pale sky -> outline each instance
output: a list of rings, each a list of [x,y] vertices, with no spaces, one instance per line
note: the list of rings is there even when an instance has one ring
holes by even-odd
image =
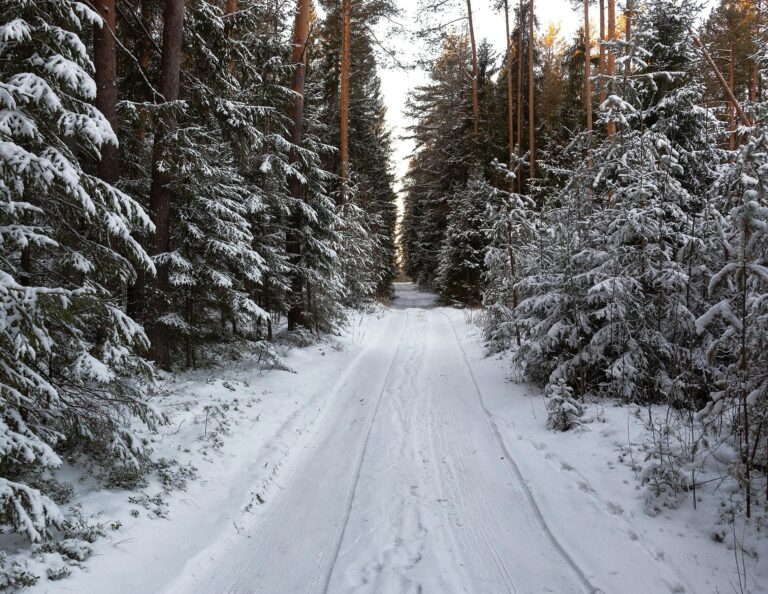
[[[407,157],[412,152],[413,143],[399,139],[408,123],[403,113],[407,95],[411,89],[427,80],[426,72],[416,70],[406,70],[390,68],[380,70],[384,97],[388,112],[387,118],[394,135],[394,150],[393,163],[399,181],[405,175],[408,165]],[[505,48],[505,26],[503,13],[499,14],[492,9],[493,0],[473,0],[473,11],[476,36],[478,41],[486,37],[500,53]],[[535,4],[536,15],[541,28],[545,27],[550,22],[559,23],[563,35],[569,39],[582,23],[581,12],[572,9],[569,0],[538,0]],[[386,45],[396,47],[400,62],[408,62],[420,49],[408,35],[393,39]],[[398,21],[407,27],[415,25],[416,0],[397,0],[404,14]],[[448,14],[445,20],[452,20]],[[517,5],[513,0],[509,4]]]

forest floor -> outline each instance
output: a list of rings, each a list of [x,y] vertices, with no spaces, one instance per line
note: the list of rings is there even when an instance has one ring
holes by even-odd
[[[94,553],[81,570],[58,582],[41,580],[31,593],[165,594],[462,593],[470,594],[603,592],[616,594],[766,592],[768,576],[763,554],[757,561],[711,539],[716,498],[650,515],[634,466],[625,459],[644,430],[631,409],[608,405],[590,410],[594,420],[584,430],[558,434],[546,430],[544,399],[531,388],[510,381],[507,360],[484,356],[474,312],[434,306],[433,297],[402,283],[391,308],[357,318],[342,336],[287,353],[286,361],[294,372],[263,372],[257,364],[240,362],[215,371],[189,373],[171,377],[161,405],[173,420],[153,446],[157,454],[182,460],[180,468],[192,468],[186,489],[166,492],[154,481],[141,494],[79,487],[78,501],[85,516],[100,518],[108,535],[94,542]]]

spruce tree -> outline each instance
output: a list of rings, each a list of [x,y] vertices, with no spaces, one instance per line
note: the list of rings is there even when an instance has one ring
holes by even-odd
[[[92,62],[79,34],[87,26],[103,26],[100,17],[80,1],[6,1],[0,32],[0,114],[0,188],[3,194],[0,216],[0,386],[4,475],[0,482],[0,514],[5,522],[34,542],[44,538],[48,525],[62,519],[52,501],[24,483],[30,474],[60,465],[62,448],[94,450],[109,463],[138,467],[147,452],[128,427],[133,414],[153,425],[158,418],[146,404],[143,378],[151,376],[151,369],[141,356],[149,344],[142,328],[125,314],[115,288],[133,281],[137,268],[153,273],[153,263],[131,234],[135,231],[152,231],[152,224],[142,208],[127,195],[91,173],[104,147],[118,142],[105,116],[92,104],[96,96]]]

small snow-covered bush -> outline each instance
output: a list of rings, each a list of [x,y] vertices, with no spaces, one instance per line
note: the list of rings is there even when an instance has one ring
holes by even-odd
[[[556,431],[567,431],[582,426],[583,422],[581,418],[584,413],[584,407],[574,396],[572,388],[565,383],[561,378],[553,385],[548,386],[546,408],[548,415],[546,425],[548,429]]]
[[[43,477],[38,474],[28,477],[27,484],[31,487],[38,490],[42,493],[44,493],[56,504],[61,505],[69,503],[75,497],[75,489],[71,483],[60,481],[53,478],[47,478]]]
[[[310,329],[302,327],[280,335],[279,338],[279,342],[289,347],[298,348],[304,348],[316,343],[318,339],[317,335],[313,333]]]
[[[176,490],[181,491],[185,491],[189,480],[194,480],[198,475],[198,469],[194,466],[190,465],[186,466],[181,466],[177,460],[171,460],[164,458],[160,458],[155,464],[157,474],[162,484],[165,493],[169,493]]]
[[[135,490],[143,488],[147,486],[147,482],[144,469],[130,466],[114,466],[109,472],[106,481],[106,487],[110,489],[116,489]]]
[[[0,552],[0,590],[22,587],[30,587],[35,585],[38,581],[38,577],[31,573],[28,569],[25,563],[14,561],[9,562],[7,556],[4,552]]]
[[[646,487],[645,504],[645,510],[648,515],[655,516],[662,512],[664,508],[669,509],[676,509],[681,503],[689,489],[689,483],[687,479],[679,469],[669,465],[653,462],[644,468],[640,476],[641,484]]]
[[[71,570],[67,565],[63,564],[59,564],[55,566],[51,566],[46,569],[46,574],[47,578],[51,581],[57,581],[63,579],[67,577],[71,574]]]
[[[49,498],[29,486],[0,478],[0,523],[9,526],[13,526],[14,530],[24,535],[32,542],[39,542],[46,536],[48,527],[62,524],[63,518],[56,504]]]

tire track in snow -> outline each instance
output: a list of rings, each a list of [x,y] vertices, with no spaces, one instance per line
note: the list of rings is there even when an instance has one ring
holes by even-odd
[[[483,411],[497,447],[503,458],[506,467],[515,480],[519,482],[525,497],[527,506],[534,516],[541,531],[546,537],[555,550],[559,553],[582,583],[583,587],[588,591],[597,594],[602,591],[592,585],[585,574],[557,539],[547,524],[524,478],[505,445],[497,424],[492,414],[487,407],[469,361],[468,357],[455,326],[450,317],[442,311],[438,310],[441,315],[447,320],[451,327],[462,357],[465,369],[471,381],[478,404]]]
[[[362,349],[344,369],[325,398],[327,404],[316,420],[318,430],[305,438],[303,449],[288,460],[279,487],[283,492],[258,510],[243,533],[232,534],[216,541],[187,562],[185,571],[164,590],[165,594],[256,594],[317,593],[321,590],[335,541],[332,535],[343,512],[336,504],[350,493],[347,465],[339,453],[354,454],[361,451],[363,440],[360,424],[374,415],[367,405],[362,413],[363,399],[359,397],[364,378],[379,384],[380,370],[394,365],[397,354],[390,355],[394,345],[400,346],[406,327],[407,316],[402,312],[390,316],[382,331]]]
[[[401,350],[405,333],[408,326],[409,310],[406,310],[406,316],[396,349],[388,368],[381,388],[377,396],[375,407],[367,428],[362,448],[359,454],[354,473],[352,488],[348,495],[344,510],[344,516],[341,530],[338,537],[330,565],[325,578],[322,593],[328,594],[332,576],[339,557],[343,540],[346,533],[360,477],[363,462],[367,451],[372,429],[376,420],[380,407],[383,395],[387,389],[392,372]]]

